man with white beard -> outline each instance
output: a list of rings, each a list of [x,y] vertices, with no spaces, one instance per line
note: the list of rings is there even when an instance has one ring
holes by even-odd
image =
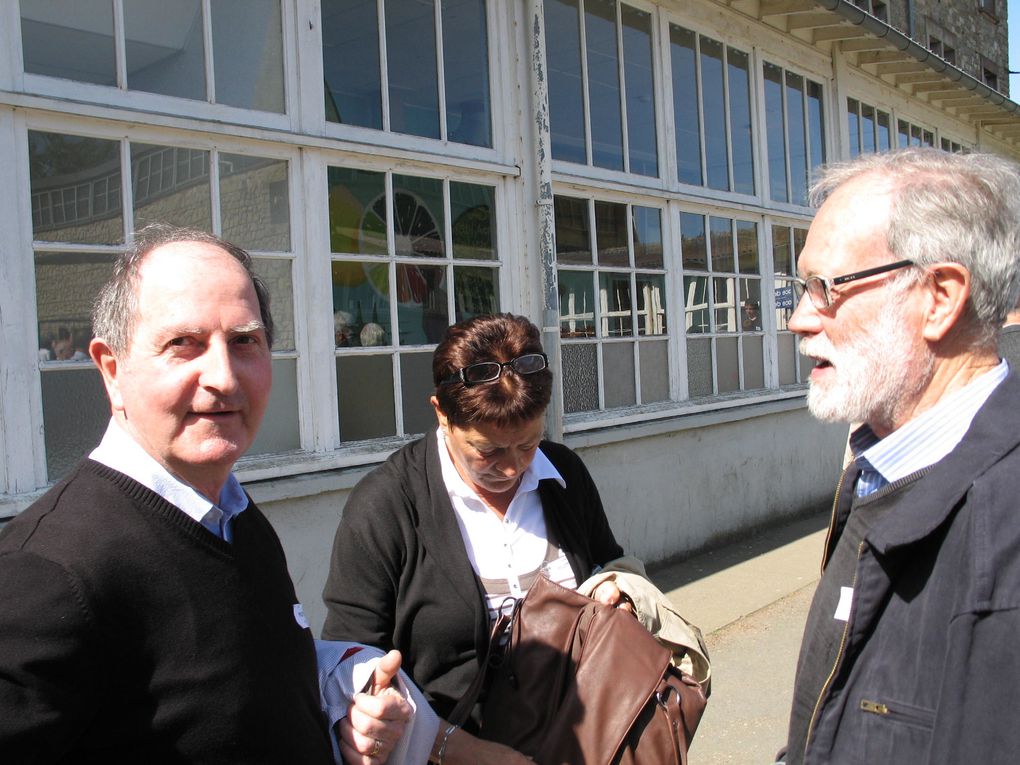
[[[797,671],[787,746],[778,759],[788,765],[863,763],[955,764],[1013,762],[1020,747],[1020,649],[1020,423],[1020,380],[996,354],[996,333],[1020,293],[1020,168],[1011,162],[986,154],[955,155],[932,149],[910,149],[863,157],[826,168],[812,192],[817,211],[798,264],[800,298],[788,327],[800,336],[800,352],[814,360],[807,404],[821,420],[863,423],[850,436],[853,459],[839,481],[823,558],[823,575],[810,608]]]

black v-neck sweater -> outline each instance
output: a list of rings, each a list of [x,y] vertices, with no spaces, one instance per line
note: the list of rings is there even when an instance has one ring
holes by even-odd
[[[66,478],[0,532],[0,754],[6,763],[332,763],[331,748],[319,701],[313,638],[294,615],[297,600],[278,537],[253,502],[235,520],[233,543],[225,543],[154,492],[115,470],[86,459]]]

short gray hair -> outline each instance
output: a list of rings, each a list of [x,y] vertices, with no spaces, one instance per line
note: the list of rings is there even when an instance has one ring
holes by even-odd
[[[272,348],[273,330],[269,292],[264,282],[254,271],[252,258],[245,250],[208,232],[154,222],[135,233],[131,247],[119,256],[115,262],[112,276],[101,289],[94,302],[92,313],[92,335],[103,339],[115,354],[124,356],[129,350],[138,320],[138,292],[140,268],[146,257],[159,247],[170,243],[191,242],[205,243],[224,250],[237,260],[245,269],[251,279],[258,301],[261,320],[264,326],[268,345]]]
[[[888,249],[898,259],[908,259],[922,266],[949,261],[966,267],[971,276],[970,308],[965,320],[976,341],[989,344],[1008,313],[1020,300],[1020,166],[1012,161],[986,153],[955,154],[932,148],[911,148],[861,156],[854,160],[826,165],[811,190],[812,203],[818,205],[845,183],[865,175],[875,175],[890,181],[892,201],[886,238]]]

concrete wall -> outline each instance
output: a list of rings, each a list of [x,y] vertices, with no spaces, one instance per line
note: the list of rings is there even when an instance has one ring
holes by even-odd
[[[566,441],[582,455],[597,483],[614,532],[625,549],[650,563],[675,558],[830,504],[845,447],[846,425],[823,425],[812,419],[798,398],[789,410],[721,423],[719,412],[695,416],[707,424],[674,421],[669,432],[641,435],[650,425],[627,427],[603,433],[574,435]],[[334,533],[351,487],[365,470],[302,478],[305,489],[291,480],[247,486],[281,536],[300,600],[317,635],[326,614],[320,595],[326,577]],[[305,496],[285,498],[286,493]]]

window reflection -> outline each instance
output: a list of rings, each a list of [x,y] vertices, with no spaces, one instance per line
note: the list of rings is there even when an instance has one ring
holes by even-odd
[[[558,275],[558,294],[561,334],[563,338],[584,337],[592,337],[595,333],[595,302],[592,273],[588,271],[571,271],[561,270]]]
[[[592,151],[592,162],[596,166],[619,170],[623,170],[622,117],[620,99],[619,63],[617,51],[616,22],[616,0],[585,0],[585,30]]]
[[[131,148],[131,173],[135,228],[139,229],[150,223],[157,222],[209,231],[212,227],[212,217],[208,151],[172,146],[163,146],[132,143]]]
[[[326,117],[328,121],[377,129],[382,129],[382,101],[377,9],[374,2],[362,2],[355,0],[323,0],[321,8]]]
[[[546,51],[549,80],[550,127],[553,158],[581,164],[586,163],[579,18],[579,0],[548,0],[544,3],[546,36],[548,40],[555,40],[557,44],[547,46]]]
[[[128,89],[199,100],[206,99],[204,47],[204,31],[200,0],[179,0],[172,13],[162,12],[166,5],[162,0],[138,0],[124,5],[125,47]]]
[[[621,13],[623,35],[624,65],[627,99],[627,116],[629,167],[631,172],[654,177],[658,175],[658,169],[651,31],[651,14],[622,4]]]
[[[704,131],[705,137],[705,155],[708,187],[723,190],[729,190],[728,149],[725,109],[725,92],[723,72],[723,44],[701,35],[700,41]]]
[[[625,273],[599,272],[600,337],[616,337],[629,336],[633,334],[631,308],[632,308],[630,275]]]
[[[435,14],[432,0],[424,0],[415,3],[389,2],[384,4],[385,16],[390,129],[396,132],[432,138],[440,138],[437,61],[435,41]]]
[[[700,101],[698,95],[695,47],[695,33],[680,27],[670,24],[673,99],[678,173],[681,182],[696,185],[702,185],[701,156]]]
[[[491,146],[490,103],[488,76],[488,51],[485,0],[442,0],[443,49],[447,121],[450,140],[480,146]]]
[[[113,13],[113,6],[109,0],[78,0],[74,3],[55,3],[44,0],[20,0],[20,15],[24,69],[26,73],[45,75],[110,86],[117,85]]]

